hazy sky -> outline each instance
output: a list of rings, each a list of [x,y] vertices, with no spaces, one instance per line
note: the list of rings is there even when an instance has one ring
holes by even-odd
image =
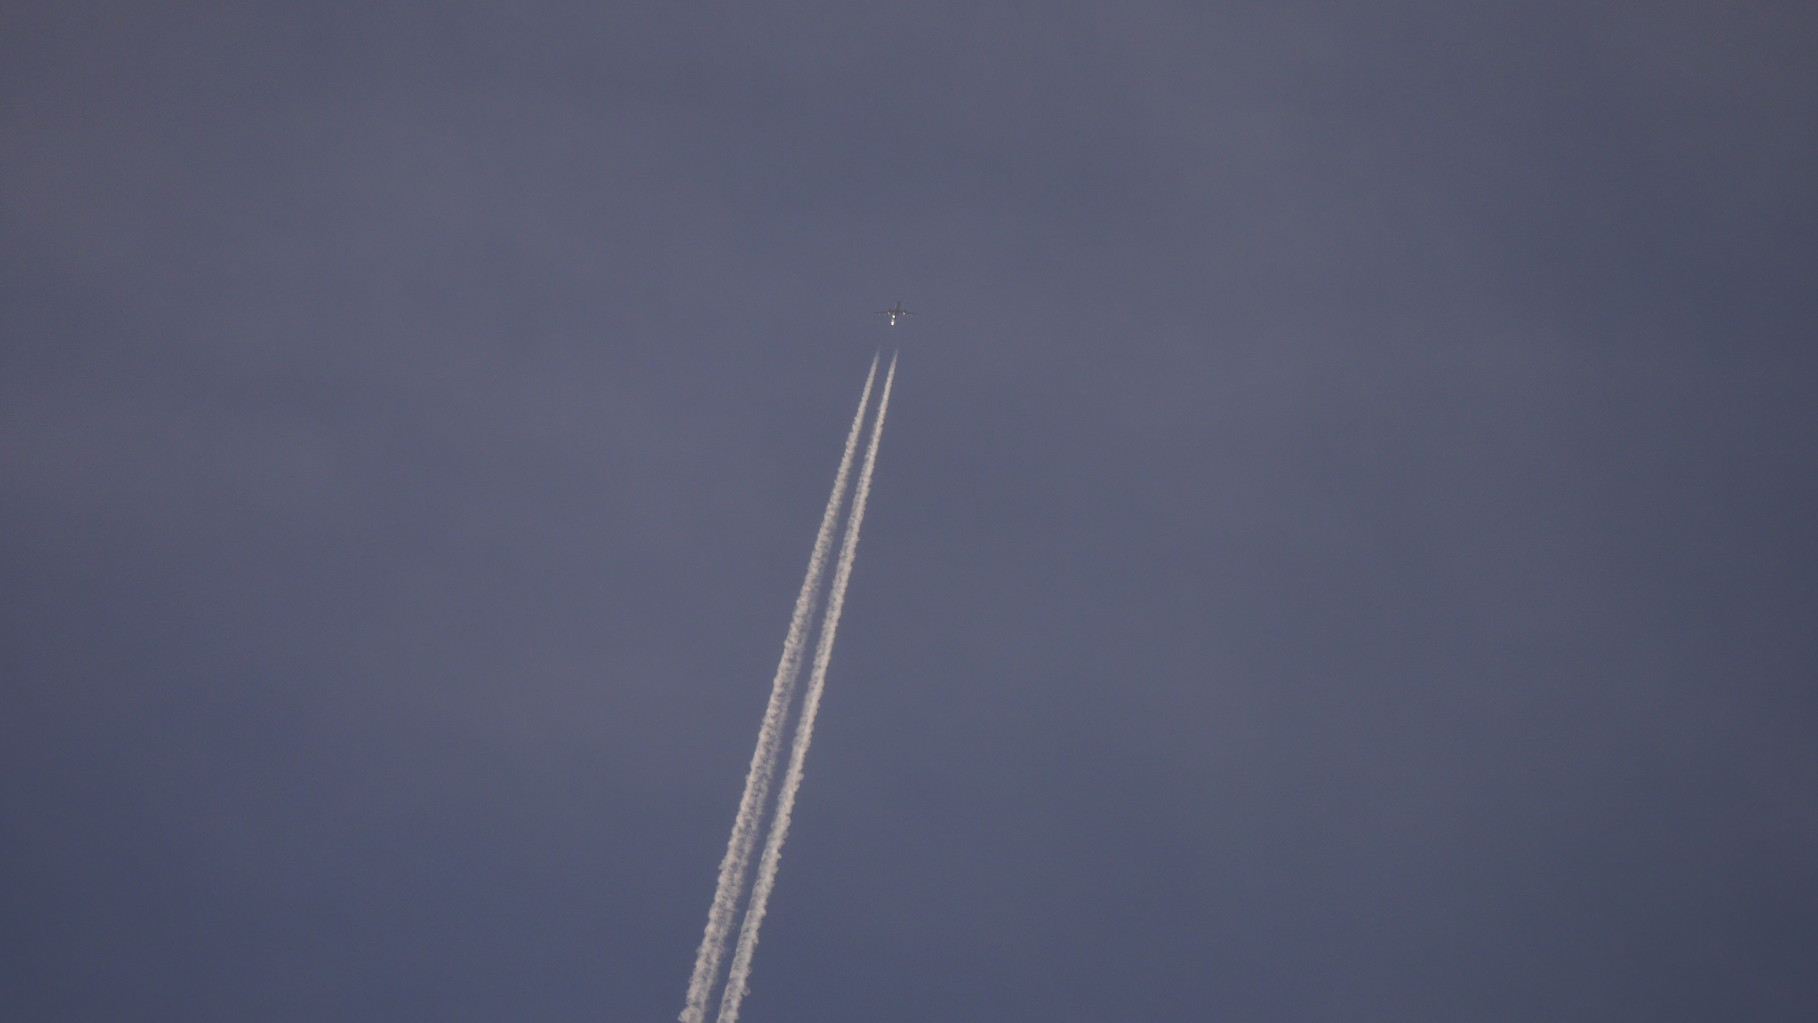
[[[0,1001],[18,1021],[670,1021],[681,1000],[790,608],[867,364],[882,343],[902,359],[844,623],[744,1021],[992,1022],[1818,1019],[1818,8],[1801,3],[839,3],[529,3],[8,3],[0,20]],[[900,299],[921,315],[892,330],[870,313]]]

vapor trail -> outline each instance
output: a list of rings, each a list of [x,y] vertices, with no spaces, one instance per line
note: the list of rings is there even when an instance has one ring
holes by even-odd
[[[800,784],[853,564],[896,365],[894,354],[884,383],[830,589],[807,688],[792,744],[789,762],[767,838],[721,1002],[717,1023],[736,1023],[742,999],[746,995],[752,958],[775,878]]]
[[[804,581],[798,595],[728,845],[720,867],[716,889],[681,1014],[681,1023],[702,1023],[728,941],[749,868],[780,754],[784,718],[800,671],[802,650],[820,587],[873,384],[878,357],[874,356],[813,547]]]

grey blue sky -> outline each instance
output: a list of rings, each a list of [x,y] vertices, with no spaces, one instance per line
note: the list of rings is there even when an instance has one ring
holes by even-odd
[[[881,343],[902,357],[844,626],[744,1021],[1807,1021],[1818,1017],[1818,63],[1818,9],[1803,3],[824,3],[526,3],[9,3],[0,14],[0,997],[16,1021],[670,1021],[680,1003],[788,614],[865,368]],[[870,313],[900,299],[921,315],[892,330]]]

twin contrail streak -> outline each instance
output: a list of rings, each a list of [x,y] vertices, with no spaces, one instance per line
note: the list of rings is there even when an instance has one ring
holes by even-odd
[[[824,686],[853,564],[896,366],[894,355],[883,386],[831,586],[800,716],[792,742],[788,767],[765,845],[723,995],[717,1023],[736,1023],[741,1002],[747,991],[751,962],[787,835]]]
[[[719,872],[717,885],[680,1019],[683,1023],[702,1023],[728,944],[780,756],[784,721],[800,672],[801,656],[847,486],[873,384],[878,359],[874,356],[814,544],[803,584],[798,595],[728,845]],[[875,425],[860,483],[860,503],[868,483],[877,445]],[[844,577],[836,568],[836,587],[843,597]],[[816,678],[824,672],[817,649]],[[850,558],[842,548],[842,565]],[[884,391],[887,402],[889,378]]]

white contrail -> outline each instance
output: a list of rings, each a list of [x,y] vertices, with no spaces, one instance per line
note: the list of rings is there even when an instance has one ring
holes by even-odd
[[[854,559],[896,365],[894,354],[883,387],[829,592],[808,685],[792,743],[789,762],[722,997],[717,1023],[736,1023],[742,1000],[747,991],[751,962],[791,819],[793,806],[800,784]]]
[[[812,551],[803,585],[798,595],[728,845],[719,872],[717,885],[680,1019],[684,1023],[703,1023],[742,894],[781,750],[783,723],[800,671],[802,650],[820,587],[873,384],[878,357],[874,356],[854,419],[848,433],[834,483]]]

